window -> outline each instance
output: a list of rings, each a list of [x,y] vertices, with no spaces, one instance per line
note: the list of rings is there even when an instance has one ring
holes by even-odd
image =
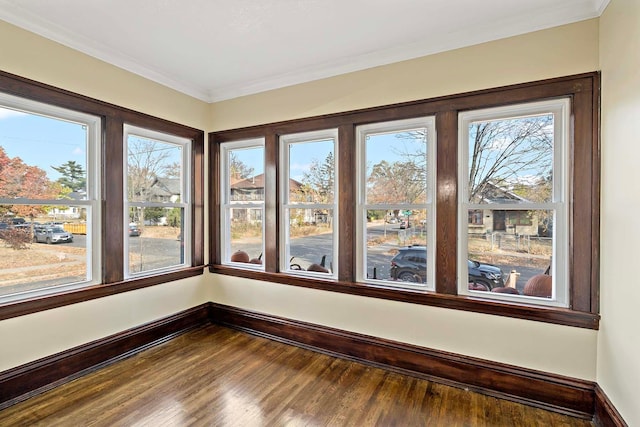
[[[478,297],[527,300],[538,304],[568,306],[568,256],[567,251],[568,207],[566,189],[568,130],[570,103],[567,99],[461,112],[459,120],[460,159],[459,164],[460,223],[459,278],[459,294],[472,294]],[[478,268],[480,275],[468,286],[464,279],[473,266],[468,259],[488,266]],[[481,210],[485,213],[481,229],[468,227],[468,217]],[[543,281],[548,284],[548,289],[532,285]],[[486,292],[506,287],[503,292]],[[490,269],[488,265],[498,267]]]
[[[433,206],[433,188],[435,123],[433,118],[417,119],[378,123],[357,127],[358,149],[358,208],[360,252],[358,258],[358,281],[401,287],[435,288],[433,253],[428,249],[434,247],[433,221],[435,217]]]
[[[296,274],[337,277],[338,266],[336,257],[338,240],[336,224],[338,219],[337,189],[339,185],[335,157],[338,147],[338,136],[335,130],[286,135],[280,137],[282,174],[280,179],[282,205],[281,210],[281,271]]]
[[[599,74],[590,73],[463,94],[211,133],[211,165],[223,160],[225,144],[254,137],[264,141],[264,167],[270,184],[264,187],[265,208],[260,213],[263,223],[265,269],[253,271],[228,264],[221,255],[230,239],[214,209],[212,228],[220,224],[221,243],[213,232],[211,239],[212,272],[336,292],[589,328],[598,328],[599,156],[598,136]],[[334,192],[324,192],[312,187],[313,166],[330,165],[334,165]],[[551,290],[544,294],[524,292],[528,280],[535,276]],[[331,273],[306,272],[310,263],[323,264]],[[211,194],[215,204],[224,194]],[[314,233],[302,238],[307,229]]]
[[[223,232],[222,258],[224,263],[234,264],[240,267],[258,269],[264,269],[264,227],[265,191],[264,156],[264,140],[260,139],[250,140],[226,143],[222,147],[222,174],[220,185],[223,201],[221,205],[221,225]]]
[[[484,215],[482,210],[469,210],[468,215],[468,224],[471,225],[479,226],[483,225],[483,219]]]
[[[124,138],[126,149],[126,162],[124,183],[127,200],[124,212],[125,278],[190,265],[191,261],[190,247],[191,237],[187,230],[191,229],[190,190],[188,186],[190,171],[189,155],[191,151],[191,140],[136,127],[126,124]]]
[[[75,94],[0,71],[0,320],[202,274],[204,261],[204,133],[198,130]]]
[[[100,211],[98,203],[100,186],[98,168],[99,163],[101,123],[99,117],[88,115],[0,93],[0,301],[9,301],[71,289],[100,281]]]

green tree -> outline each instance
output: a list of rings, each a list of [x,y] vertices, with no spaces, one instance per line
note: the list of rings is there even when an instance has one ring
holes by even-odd
[[[169,226],[174,227],[179,227],[181,226],[182,214],[182,209],[178,208],[173,208],[171,209],[170,209],[167,215],[167,221]]]
[[[69,161],[59,166],[52,166],[53,169],[63,176],[56,181],[65,187],[69,188],[73,191],[80,191],[86,189],[86,172],[81,165],[74,161]]]
[[[145,220],[149,221],[152,223],[158,223],[162,217],[166,216],[167,212],[166,208],[160,207],[146,207],[144,212],[144,216]]]

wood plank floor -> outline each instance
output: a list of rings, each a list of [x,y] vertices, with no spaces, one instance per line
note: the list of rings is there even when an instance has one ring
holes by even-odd
[[[0,412],[0,426],[282,426],[592,426],[590,422],[398,374],[279,343],[226,328],[212,325],[191,331],[163,344],[6,409]]]

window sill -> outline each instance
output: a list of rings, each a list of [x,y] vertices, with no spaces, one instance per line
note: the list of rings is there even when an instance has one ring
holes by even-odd
[[[315,289],[397,301],[409,303],[509,317],[588,329],[598,330],[600,317],[598,314],[576,311],[570,309],[523,304],[517,304],[510,302],[492,301],[466,296],[439,294],[429,291],[425,291],[402,289],[392,289],[352,282],[343,282],[300,277],[279,273],[258,272],[253,270],[245,270],[222,265],[209,265],[209,271],[214,273],[270,282]]]
[[[67,292],[10,302],[0,306],[0,320],[3,320],[77,303],[143,288],[203,274],[205,266],[197,266],[183,269],[176,271],[119,282],[114,283],[93,285]]]

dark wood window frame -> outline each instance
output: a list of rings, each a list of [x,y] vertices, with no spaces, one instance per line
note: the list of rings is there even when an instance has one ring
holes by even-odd
[[[0,71],[0,92],[100,117],[102,122],[102,190],[101,194],[102,226],[102,267],[100,284],[88,286],[75,290],[0,304],[0,320],[19,316],[137,289],[202,274],[204,269],[204,131],[196,129],[94,99],[8,73]],[[128,280],[124,279],[124,231],[123,210],[124,206],[123,183],[123,124],[128,124],[193,140],[191,157],[192,167],[192,241],[191,245],[192,257],[191,266],[173,271]]]
[[[600,77],[598,72],[588,73],[404,103],[210,133],[210,164],[214,180],[219,174],[219,143],[261,137],[265,138],[266,173],[265,178],[265,271],[253,271],[222,265],[220,257],[220,193],[217,185],[210,185],[210,272],[323,290],[475,312],[591,329],[599,328],[599,235],[600,171],[599,119]],[[569,309],[518,303],[482,300],[478,298],[457,295],[457,209],[458,112],[567,97],[571,100],[570,182],[572,186],[570,208],[570,253],[569,257],[570,297]],[[435,116],[437,133],[436,202],[437,223],[436,292],[384,288],[356,282],[356,239],[355,235],[356,165],[356,125],[420,117]],[[332,128],[338,128],[340,149],[336,159],[339,164],[341,187],[339,197],[340,225],[339,276],[337,281],[292,276],[278,272],[278,205],[278,136],[283,135]]]

